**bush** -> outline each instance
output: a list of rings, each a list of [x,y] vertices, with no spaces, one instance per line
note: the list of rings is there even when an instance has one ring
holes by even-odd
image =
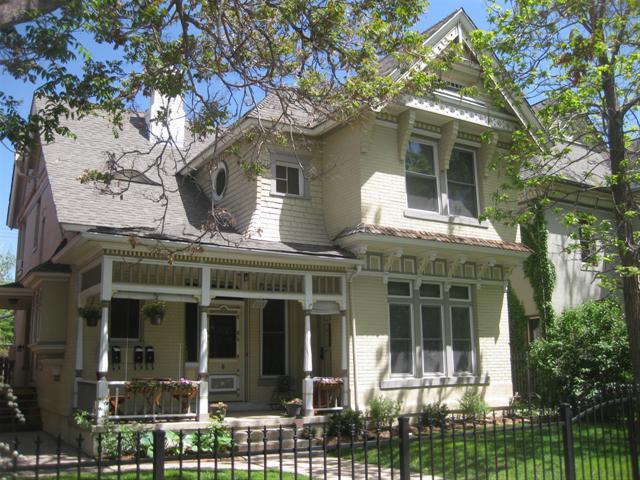
[[[591,399],[616,385],[628,382],[632,380],[627,331],[621,306],[615,301],[607,299],[598,301],[590,301],[574,309],[567,310],[548,325],[545,337],[538,340],[531,347],[531,365],[536,375],[537,382],[543,396],[557,396],[552,400],[564,400],[571,401]]]
[[[367,404],[368,409],[367,414],[370,419],[372,425],[379,425],[384,426],[389,424],[399,416],[402,405],[401,402],[385,398],[381,396],[373,399]]]
[[[446,404],[436,402],[424,406],[421,416],[421,425],[424,427],[436,427],[445,428],[446,424],[446,419],[450,412]]]
[[[465,419],[471,421],[476,421],[484,418],[490,409],[480,394],[470,392],[466,392],[459,402],[459,407]]]
[[[328,423],[327,434],[331,436],[349,435],[353,432],[357,435],[363,432],[364,428],[364,417],[362,412],[354,410],[350,408],[346,408],[341,411],[331,416]]]

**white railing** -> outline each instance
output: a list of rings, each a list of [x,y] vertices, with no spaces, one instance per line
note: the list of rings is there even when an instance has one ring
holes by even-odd
[[[191,382],[167,380],[135,380],[131,381],[109,381],[109,418],[115,420],[131,420],[146,421],[179,419],[181,420],[196,419],[197,415],[199,382]]]

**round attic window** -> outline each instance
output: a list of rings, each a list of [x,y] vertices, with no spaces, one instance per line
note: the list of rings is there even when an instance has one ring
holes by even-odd
[[[227,167],[225,162],[221,162],[216,169],[213,178],[213,194],[215,200],[221,200],[224,196],[226,192],[228,181],[228,172]]]

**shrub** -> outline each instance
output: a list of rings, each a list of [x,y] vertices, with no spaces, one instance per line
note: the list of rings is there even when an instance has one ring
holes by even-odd
[[[387,425],[397,418],[400,412],[402,406],[401,402],[388,399],[381,396],[373,399],[367,404],[368,409],[367,414],[370,419],[372,425],[380,425],[382,426]]]
[[[534,342],[531,348],[531,366],[536,375],[537,382],[544,396],[556,396],[555,400],[566,400],[571,401],[591,399],[616,385],[628,382],[632,380],[627,331],[621,306],[615,300],[607,299],[598,301],[590,301],[574,309],[567,310],[549,325],[544,337]]]
[[[328,423],[327,434],[330,436],[351,435],[352,431],[357,435],[363,432],[364,426],[364,417],[362,412],[354,410],[350,408],[346,408],[341,411],[331,416]]]
[[[446,419],[450,412],[446,404],[436,402],[424,406],[421,416],[421,423],[423,427],[436,427],[445,428],[446,424]]]
[[[490,409],[480,394],[470,392],[466,392],[460,400],[459,403],[459,407],[465,419],[471,421],[476,421],[484,418]]]

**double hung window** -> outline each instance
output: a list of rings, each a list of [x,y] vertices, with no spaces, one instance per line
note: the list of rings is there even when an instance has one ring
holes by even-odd
[[[457,147],[452,150],[448,168],[444,173],[440,171],[439,161],[435,145],[426,141],[411,140],[408,144],[405,160],[405,172],[407,204],[408,208],[458,216],[478,218],[479,213],[475,152]]]
[[[389,304],[389,334],[390,368],[392,376],[446,376],[473,375],[475,371],[475,342],[471,301],[471,288],[467,285],[453,285],[447,291],[441,283],[424,283],[415,292],[410,281],[391,281],[387,284]]]

